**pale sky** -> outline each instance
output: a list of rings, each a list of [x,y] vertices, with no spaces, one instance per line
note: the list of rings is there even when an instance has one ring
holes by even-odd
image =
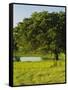
[[[56,7],[48,6],[42,6],[30,5],[26,5],[18,4],[14,4],[13,9],[13,26],[14,28],[17,24],[18,23],[22,21],[23,21],[24,18],[26,18],[30,17],[33,12],[40,12],[44,11],[53,12],[57,12],[64,11],[65,13],[65,7],[58,7],[54,6]]]

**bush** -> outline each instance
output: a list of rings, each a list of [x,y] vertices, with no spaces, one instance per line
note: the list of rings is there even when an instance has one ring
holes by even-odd
[[[20,61],[20,57],[19,56],[15,56],[15,61]]]

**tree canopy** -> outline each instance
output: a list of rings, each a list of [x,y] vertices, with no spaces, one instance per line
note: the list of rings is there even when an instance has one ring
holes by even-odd
[[[32,15],[28,18],[23,18],[25,19],[21,22],[19,22],[17,26],[13,29],[13,33],[14,47],[14,51],[21,51],[25,53],[27,52],[28,53],[35,51],[37,52],[35,53],[40,52],[46,53],[50,52],[54,53],[57,60],[58,60],[58,55],[60,52],[64,52],[65,54],[66,39],[65,20],[65,12],[54,12],[50,13],[46,11],[42,11],[44,12],[36,12],[32,13]]]

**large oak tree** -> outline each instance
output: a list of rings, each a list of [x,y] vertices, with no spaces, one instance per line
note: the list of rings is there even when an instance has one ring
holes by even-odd
[[[44,51],[44,53],[46,53],[50,52],[54,53],[56,60],[60,59],[59,58],[59,53],[64,52],[65,54],[66,39],[65,20],[65,12],[57,12],[59,13],[55,12],[50,13],[48,12],[45,11],[41,12],[36,12],[32,13],[31,17],[30,18],[26,18],[21,22],[19,22],[17,26],[13,29],[13,33],[14,45],[14,50],[18,52],[18,51],[22,50],[21,51],[30,53],[31,50],[32,52],[36,50],[36,54],[38,50],[39,51],[41,52]]]

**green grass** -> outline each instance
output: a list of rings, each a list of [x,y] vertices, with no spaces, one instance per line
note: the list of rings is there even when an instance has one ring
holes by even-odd
[[[65,81],[65,61],[64,60],[60,60],[57,62],[56,62],[53,60],[43,60],[45,61],[41,61],[37,62],[38,61],[34,62],[13,62],[14,66],[13,71],[14,72],[13,77],[14,80],[13,83],[14,86],[21,85],[25,85],[38,84],[42,84],[57,83],[64,83]]]

